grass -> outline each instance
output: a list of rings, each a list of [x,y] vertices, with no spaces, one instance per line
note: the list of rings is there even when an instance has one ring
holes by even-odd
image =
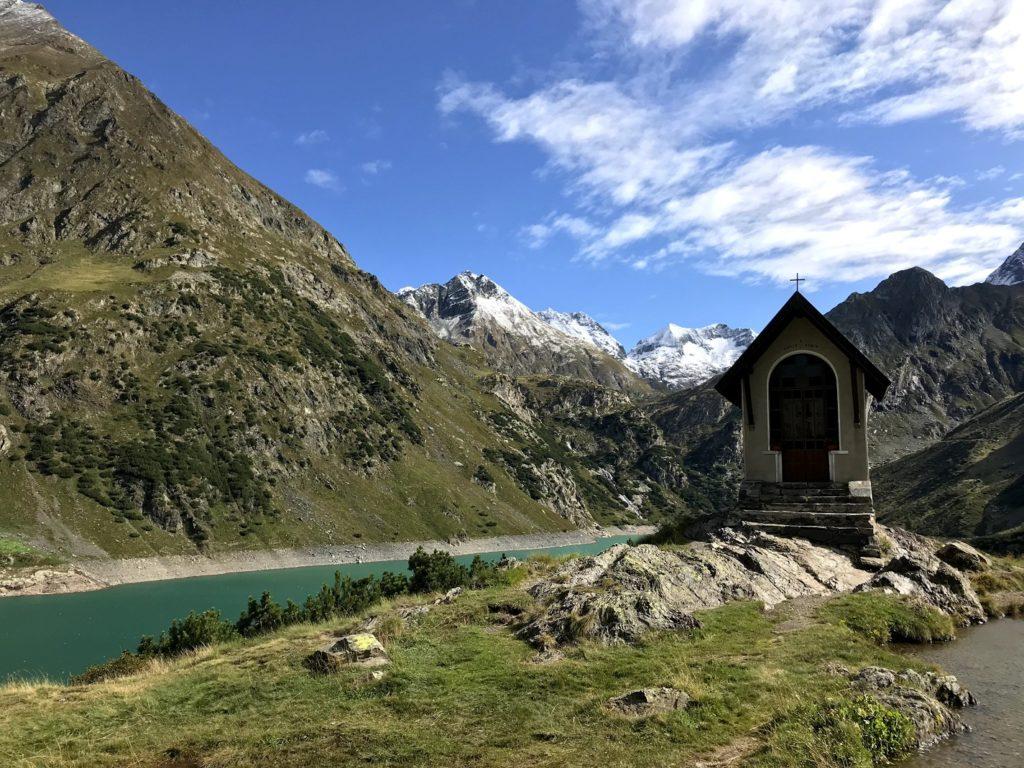
[[[487,610],[488,603],[522,600],[522,588],[502,587],[467,593],[454,604],[437,607],[418,622],[400,629],[388,618],[383,633],[393,663],[381,681],[354,667],[329,677],[311,677],[300,662],[334,632],[354,629],[358,620],[295,626],[258,640],[238,640],[169,661],[154,662],[133,675],[84,687],[25,682],[0,688],[0,764],[14,768],[93,766],[302,766],[325,765],[495,766],[630,765],[691,765],[696,758],[730,750],[749,752],[748,762],[770,768],[799,765],[831,766],[829,754],[862,754],[863,732],[839,716],[841,728],[821,729],[822,708],[849,701],[846,680],[826,673],[827,664],[914,666],[847,625],[812,617],[795,628],[782,628],[785,609],[767,613],[756,603],[735,603],[700,615],[704,627],[693,633],[654,633],[638,646],[579,644],[559,663],[534,663],[533,651]],[[614,714],[604,705],[608,698],[636,688],[666,685],[686,690],[696,702],[686,710],[635,720]],[[792,739],[793,749],[781,749],[782,737]]]
[[[848,594],[836,598],[825,604],[818,613],[822,619],[830,623],[847,628],[857,635],[878,643],[927,643],[953,640],[955,636],[955,627],[951,618],[932,607],[913,600],[897,596],[873,594]]]
[[[988,617],[1024,617],[1024,557],[998,557],[992,559],[992,564],[989,569],[972,574],[971,580]]]
[[[0,536],[0,567],[6,566],[15,567],[30,567],[56,564],[60,562],[58,558],[38,550],[17,540]]]

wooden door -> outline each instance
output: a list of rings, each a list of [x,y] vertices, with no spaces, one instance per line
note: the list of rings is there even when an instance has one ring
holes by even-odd
[[[815,355],[798,354],[786,358],[774,368],[769,383],[771,448],[781,452],[783,482],[822,482],[830,480],[829,463],[829,451],[838,449],[838,418],[836,380],[829,365]]]

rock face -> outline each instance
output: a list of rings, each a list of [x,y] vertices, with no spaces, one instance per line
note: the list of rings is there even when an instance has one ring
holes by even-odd
[[[869,667],[858,672],[851,678],[851,685],[855,690],[872,696],[886,706],[900,712],[911,720],[915,728],[916,749],[925,749],[939,742],[970,730],[954,710],[977,704],[974,696],[964,689],[953,676],[938,676],[933,673],[923,674],[910,669],[900,672],[878,667]]]
[[[875,405],[868,421],[872,429],[872,457],[876,465],[924,448],[958,424],[1003,399],[1024,390],[1024,287],[984,283],[952,288],[926,270],[915,268],[895,273],[867,293],[854,293],[826,316],[885,372],[893,383],[883,402]]]
[[[995,270],[986,278],[985,282],[996,285],[1016,285],[1024,283],[1024,243],[1012,254]]]
[[[594,333],[585,334],[582,321],[569,316],[545,317],[532,311],[487,276],[466,271],[455,276],[445,284],[428,284],[415,288],[404,288],[397,292],[400,298],[422,314],[440,337],[454,343],[467,344],[482,351],[489,364],[499,372],[515,375],[554,374],[584,378],[613,388],[640,391],[645,387],[614,355],[608,353],[608,338],[596,343]]]
[[[649,545],[613,547],[600,555],[573,560],[561,567],[552,579],[535,585],[529,592],[545,606],[540,615],[523,628],[520,635],[536,647],[543,649],[584,638],[615,642],[633,642],[649,630],[688,629],[699,625],[692,612],[716,607],[735,600],[762,600],[768,608],[793,597],[847,591],[868,580],[871,574],[855,567],[848,557],[804,541],[778,538],[756,532],[750,535],[726,528],[708,542],[697,542],[675,552]]]
[[[669,712],[686,708],[691,700],[689,695],[682,691],[668,687],[659,687],[641,689],[614,697],[608,701],[608,706],[612,709],[630,716],[640,717],[665,712]]]
[[[986,614],[968,578],[960,571],[927,552],[918,551],[912,552],[903,551],[890,559],[881,570],[865,583],[857,587],[857,591],[876,590],[919,598],[942,612],[954,617],[962,625],[986,622]]]
[[[699,328],[686,328],[671,323],[653,335],[639,341],[626,358],[627,367],[651,381],[673,388],[689,388],[706,381],[729,368],[752,341],[756,334],[751,329],[733,328],[721,323]]]

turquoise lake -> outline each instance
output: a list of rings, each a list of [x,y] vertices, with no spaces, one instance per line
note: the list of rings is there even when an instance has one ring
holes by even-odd
[[[232,620],[244,609],[247,599],[268,590],[280,604],[289,598],[298,602],[332,580],[335,570],[356,579],[386,571],[406,571],[406,560],[258,571],[123,585],[95,591],[60,595],[11,597],[0,599],[0,681],[16,678],[64,680],[90,666],[120,654],[121,650],[133,650],[142,634],[158,634],[173,620],[192,612],[215,608]],[[520,558],[539,553],[558,555],[572,553],[593,554],[628,540],[629,536],[606,537],[593,543],[532,550],[510,550],[505,553]],[[503,552],[480,553],[486,559],[498,559]],[[472,555],[457,558],[468,565]]]

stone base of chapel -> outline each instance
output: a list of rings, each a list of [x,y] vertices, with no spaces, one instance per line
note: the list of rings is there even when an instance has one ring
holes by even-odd
[[[834,483],[744,481],[741,486],[736,515],[744,526],[782,537],[799,538],[847,550],[858,558],[862,567],[876,568],[882,565],[876,530],[870,482]]]

